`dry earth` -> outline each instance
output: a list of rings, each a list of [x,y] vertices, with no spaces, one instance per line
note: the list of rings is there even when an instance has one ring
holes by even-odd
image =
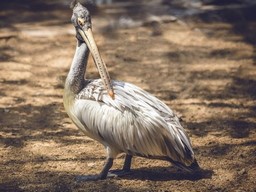
[[[101,170],[105,159],[105,150],[100,144],[84,136],[72,123],[65,113],[62,102],[63,84],[73,56],[76,42],[70,19],[71,11],[67,8],[34,6],[34,7],[19,6],[15,5],[2,7],[0,14],[0,82],[1,86],[0,97],[0,191],[158,191],[256,191],[256,100],[255,38],[256,21],[249,18],[239,8],[234,23],[224,19],[208,19],[217,16],[213,14],[208,17],[204,15],[185,19],[186,23],[180,22],[153,23],[125,28],[118,27],[115,22],[131,7],[107,7],[93,16],[95,38],[103,57],[109,68],[112,78],[133,83],[155,95],[180,114],[184,125],[191,138],[198,161],[206,171],[202,176],[191,176],[176,171],[165,162],[140,158],[134,158],[132,166],[134,174],[124,177],[92,182],[77,182],[76,176],[97,173]],[[142,3],[134,12],[134,18],[144,20],[143,14],[147,11]],[[98,78],[98,74],[91,59],[87,74],[89,78]],[[121,168],[123,161],[123,155],[114,162],[114,169]]]

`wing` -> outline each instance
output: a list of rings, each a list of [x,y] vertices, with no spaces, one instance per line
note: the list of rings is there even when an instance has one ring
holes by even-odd
[[[178,118],[171,109],[158,99],[147,92],[132,84],[116,81],[112,82],[115,93],[115,99],[113,100],[107,93],[103,87],[101,80],[93,80],[78,94],[75,103],[77,111],[77,117],[81,122],[95,138],[118,153],[120,152],[147,157],[168,157],[175,161],[182,162],[186,165],[190,165],[194,158],[193,151],[191,147],[190,141],[183,128],[180,124]]]

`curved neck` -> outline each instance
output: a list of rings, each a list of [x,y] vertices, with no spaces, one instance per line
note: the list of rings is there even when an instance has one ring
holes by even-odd
[[[87,63],[89,52],[89,50],[85,43],[82,43],[78,41],[74,57],[66,80],[65,88],[67,88],[71,91],[76,94],[80,92],[83,89],[85,81],[84,82]]]

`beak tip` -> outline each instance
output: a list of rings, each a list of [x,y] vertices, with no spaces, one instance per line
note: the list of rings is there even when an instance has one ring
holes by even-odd
[[[115,95],[113,91],[111,90],[109,91],[108,92],[109,96],[114,100],[115,99]]]

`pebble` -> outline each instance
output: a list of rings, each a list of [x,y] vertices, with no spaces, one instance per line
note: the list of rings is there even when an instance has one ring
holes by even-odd
[[[4,108],[4,113],[9,113],[10,111],[10,109]]]
[[[244,168],[237,172],[239,175],[243,175],[247,173],[246,169]]]

